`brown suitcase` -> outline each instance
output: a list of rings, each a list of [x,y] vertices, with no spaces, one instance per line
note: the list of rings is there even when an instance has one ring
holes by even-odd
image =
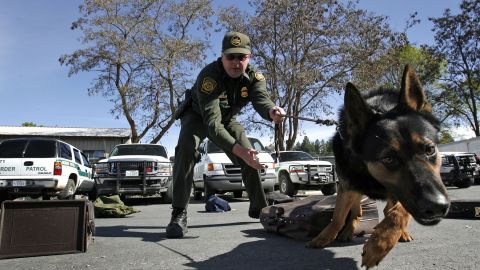
[[[332,218],[335,205],[336,195],[327,196],[321,195],[314,195],[303,199],[287,203],[277,204],[263,208],[260,216],[260,220],[266,231],[278,233],[299,240],[306,241],[310,240],[324,229],[328,225]],[[372,234],[375,226],[379,223],[378,209],[375,201],[364,196],[361,203],[363,214],[358,225],[355,230],[354,235]]]
[[[446,218],[459,219],[480,219],[480,201],[476,200],[452,200],[450,206],[449,210],[447,214]]]
[[[0,259],[9,258],[85,252],[94,233],[94,213],[92,203],[87,200],[67,200],[33,201],[7,201],[3,202],[1,208],[0,231]]]

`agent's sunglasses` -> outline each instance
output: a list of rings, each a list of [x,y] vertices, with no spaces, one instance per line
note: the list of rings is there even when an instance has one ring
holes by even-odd
[[[225,54],[226,59],[230,61],[234,61],[232,60],[237,59],[240,61],[243,61],[247,59],[249,56],[250,55],[242,54]]]

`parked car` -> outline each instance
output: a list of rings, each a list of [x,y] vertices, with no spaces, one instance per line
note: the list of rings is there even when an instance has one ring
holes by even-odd
[[[460,188],[469,188],[474,182],[474,178],[479,178],[479,165],[477,164],[476,155],[473,153],[459,152],[440,152],[442,159],[441,171],[440,171],[442,180],[445,185],[453,185]]]
[[[95,166],[95,189],[97,195],[118,195],[122,196],[131,195],[139,195],[148,196],[160,194],[165,203],[170,203],[172,198],[172,165],[167,155],[167,151],[164,146],[155,144],[121,144],[114,147],[108,158],[100,160]]]
[[[280,151],[278,157],[278,163],[275,167],[275,171],[278,178],[279,189],[281,193],[291,196],[296,195],[299,189],[316,190],[320,189],[324,195],[331,195],[336,193],[337,189],[335,174],[332,163],[325,161],[316,160],[314,157],[307,153],[302,151]],[[272,152],[272,158],[277,161],[277,154]]]
[[[44,199],[48,199],[52,196],[56,196],[60,199],[73,199],[75,194],[90,194],[94,189],[94,182],[92,176],[92,169],[86,156],[78,149],[70,144],[57,139],[39,138],[18,138],[16,139],[10,139],[0,142],[0,201],[27,196],[43,196]]]
[[[202,197],[202,192],[205,192],[205,198],[217,193],[233,192],[235,198],[241,197],[245,187],[243,183],[239,165],[234,165],[225,152],[208,139],[205,139],[199,146],[201,155],[200,160],[194,167],[193,186],[194,194],[194,198],[198,200]],[[263,188],[267,192],[273,191],[276,183],[276,177],[274,171],[274,162],[272,158],[266,151],[262,143],[257,138],[249,138],[253,148],[259,152],[257,155],[259,161],[264,167],[261,171],[261,179]]]

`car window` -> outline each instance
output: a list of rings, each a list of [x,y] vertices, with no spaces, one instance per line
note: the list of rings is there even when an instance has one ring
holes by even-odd
[[[167,158],[167,152],[166,154],[165,148],[159,145],[122,145],[114,148],[110,156],[136,155],[146,155],[161,156]]]
[[[83,160],[83,165],[87,166],[85,167],[90,167],[90,164],[87,158],[84,153],[79,153],[81,154],[82,162]]]
[[[284,153],[280,153],[279,160],[280,162],[297,161],[310,161],[315,160],[311,155],[305,152],[282,152]]]
[[[81,163],[81,158],[79,150],[75,149],[73,149],[74,153],[75,162],[80,163],[81,165],[82,161]]]
[[[27,158],[51,158],[56,157],[56,141],[42,140],[30,140],[25,151],[24,157]]]
[[[257,139],[253,138],[249,138],[249,140],[253,148],[254,149],[258,151],[265,151],[265,148],[261,142]]]
[[[66,158],[64,159],[72,160],[72,154],[70,146],[64,143],[60,143],[59,152],[59,157]]]
[[[211,141],[208,141],[207,146],[207,153],[222,153],[225,152]]]
[[[23,152],[27,143],[27,140],[12,140],[10,141],[3,141],[0,145],[0,158],[18,158],[22,157]]]

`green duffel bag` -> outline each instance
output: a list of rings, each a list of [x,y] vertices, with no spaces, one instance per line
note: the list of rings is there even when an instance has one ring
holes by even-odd
[[[134,213],[141,212],[137,210],[130,206],[128,206],[123,203],[118,195],[111,196],[100,196],[95,200],[94,205],[95,218],[120,218]]]

